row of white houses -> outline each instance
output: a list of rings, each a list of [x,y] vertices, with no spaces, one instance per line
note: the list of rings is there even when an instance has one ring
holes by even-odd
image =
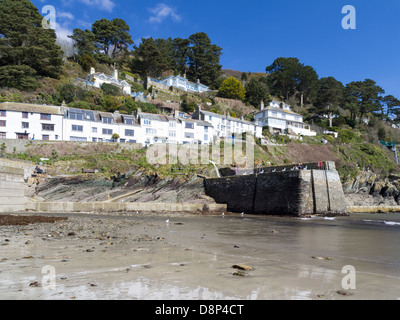
[[[157,143],[196,144],[211,144],[219,138],[229,138],[236,134],[250,132],[258,138],[262,138],[262,127],[250,122],[239,119],[204,111],[199,108],[192,118],[184,113],[177,111],[171,116],[138,112],[134,115],[127,115],[117,112],[113,113],[65,107],[8,102],[0,103],[0,139],[17,139],[63,141],[109,142],[132,143],[138,143],[144,145],[149,145]]]

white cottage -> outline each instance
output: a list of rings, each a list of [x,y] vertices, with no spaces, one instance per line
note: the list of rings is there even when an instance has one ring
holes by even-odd
[[[272,133],[281,134],[303,135],[306,136],[316,136],[317,133],[311,130],[310,129],[309,125],[303,122],[303,116],[300,115],[290,110],[290,106],[276,101],[272,101],[268,107],[264,108],[264,102],[261,103],[260,110],[254,115],[255,121],[259,126],[264,127],[269,127],[269,129]]]
[[[212,124],[215,138],[231,138],[235,134],[240,134],[248,132],[252,134],[257,138],[262,138],[262,127],[255,123],[247,121],[242,118],[235,118],[228,115],[223,115],[207,111],[202,110],[199,106],[193,114],[193,118],[208,122]]]
[[[96,73],[94,68],[91,68],[90,73],[91,74],[87,76],[87,82],[95,87],[100,88],[103,83],[111,84],[121,88],[124,94],[129,95],[131,95],[131,90],[132,86],[127,82],[124,80],[119,80],[118,77],[118,73],[117,69],[114,69],[114,71],[113,76],[109,76],[103,73]]]
[[[23,103],[5,102],[0,104],[0,139],[15,139],[38,140],[63,140],[63,108],[58,106],[38,105]]]

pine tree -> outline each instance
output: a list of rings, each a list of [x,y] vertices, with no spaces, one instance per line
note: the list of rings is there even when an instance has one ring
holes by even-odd
[[[53,29],[46,29],[42,27],[42,22],[43,18],[36,7],[29,0],[0,0],[0,86],[11,86],[19,88],[32,88],[36,76],[42,76],[58,78],[62,65],[62,52],[60,47],[56,43],[56,35]]]

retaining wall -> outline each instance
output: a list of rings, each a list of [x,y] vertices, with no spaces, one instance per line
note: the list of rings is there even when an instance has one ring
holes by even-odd
[[[26,188],[24,180],[24,170],[19,168],[13,168],[0,165],[0,212],[10,212],[21,211],[25,210],[27,202],[27,198],[25,196],[25,188]]]
[[[347,214],[347,210],[346,203],[339,175],[336,170],[299,170],[297,171],[281,171],[241,176],[234,176],[210,179],[205,179],[205,186],[206,194],[211,197],[218,203],[227,204],[228,210],[234,212],[243,212],[257,214],[288,215],[300,216],[313,214],[334,215],[342,215]]]

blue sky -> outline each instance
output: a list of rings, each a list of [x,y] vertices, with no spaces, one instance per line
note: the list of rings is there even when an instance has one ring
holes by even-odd
[[[53,5],[56,9],[57,33],[62,37],[71,32],[73,28],[90,29],[92,23],[102,18],[123,18],[130,26],[132,38],[137,45],[142,37],[165,38],[187,37],[197,32],[204,32],[208,34],[212,42],[223,48],[221,63],[224,69],[231,69],[249,72],[265,72],[265,68],[278,57],[298,57],[302,63],[313,66],[320,77],[333,76],[344,83],[372,78],[388,93],[400,97],[400,1],[392,0],[323,0],[239,0],[233,1],[221,0],[207,1],[159,0],[32,0],[39,10],[45,5]],[[342,19],[347,15],[342,13],[342,8],[346,5],[353,5],[356,10],[356,30],[346,30],[342,28]]]

